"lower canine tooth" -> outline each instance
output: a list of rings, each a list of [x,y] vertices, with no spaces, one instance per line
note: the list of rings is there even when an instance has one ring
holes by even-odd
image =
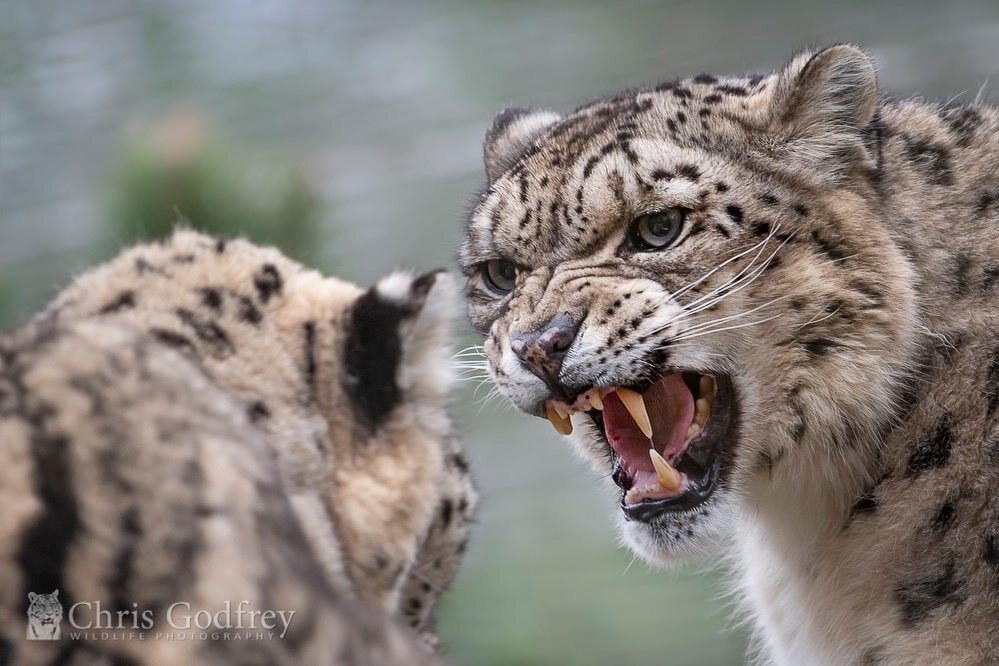
[[[704,398],[698,398],[696,402],[696,413],[697,421],[701,424],[705,423],[710,415],[711,407],[709,401]]]
[[[692,423],[688,429],[686,434],[686,438],[689,439],[694,437],[700,432],[700,428],[697,423]]]
[[[617,394],[636,424],[647,438],[652,438],[653,432],[643,397],[642,395],[632,390],[623,388],[618,388]]]
[[[556,407],[551,403],[546,403],[546,414],[548,419],[552,424],[555,430],[562,435],[567,435],[571,434],[573,427],[569,416],[560,414]]]
[[[650,457],[657,474],[660,485],[667,490],[672,492],[680,488],[682,481],[682,475],[665,460],[660,453],[653,448],[650,448]]]

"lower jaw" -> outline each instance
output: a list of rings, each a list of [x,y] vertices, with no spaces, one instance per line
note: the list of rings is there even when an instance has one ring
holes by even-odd
[[[620,502],[621,508],[627,519],[643,522],[649,522],[663,513],[675,513],[687,511],[697,508],[711,497],[718,483],[721,473],[721,461],[717,459],[704,477],[682,493],[676,496],[655,500],[644,500],[630,505],[625,501],[626,491],[622,491]]]

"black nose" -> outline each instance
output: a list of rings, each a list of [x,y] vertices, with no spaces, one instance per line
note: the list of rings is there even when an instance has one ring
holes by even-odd
[[[553,318],[546,324],[535,331],[512,334],[511,349],[528,369],[551,386],[558,383],[557,379],[566,353],[571,346],[578,331],[578,325],[568,313],[561,313]]]

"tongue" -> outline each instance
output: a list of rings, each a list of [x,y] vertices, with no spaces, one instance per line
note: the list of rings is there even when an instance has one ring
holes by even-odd
[[[695,409],[694,398],[684,381],[680,373],[668,376],[652,385],[643,395],[652,428],[654,447],[671,463],[682,452],[686,443],[686,434],[693,419]],[[654,471],[648,452],[650,444],[616,393],[609,393],[603,399],[604,406],[603,419],[608,440],[615,451],[632,471]]]

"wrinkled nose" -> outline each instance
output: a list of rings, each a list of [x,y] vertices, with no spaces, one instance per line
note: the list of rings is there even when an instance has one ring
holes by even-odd
[[[562,363],[577,334],[578,325],[568,313],[561,313],[537,330],[529,332],[512,334],[511,348],[526,368],[543,380],[550,386],[556,385]]]

